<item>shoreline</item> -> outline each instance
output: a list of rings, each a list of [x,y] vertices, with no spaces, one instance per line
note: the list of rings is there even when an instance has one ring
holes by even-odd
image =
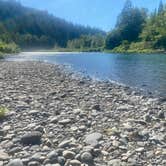
[[[48,50],[48,51],[46,50],[41,52],[50,52],[65,53],[82,53],[86,52],[91,53],[95,52],[94,53],[98,52],[103,53],[112,53],[117,54],[115,53],[126,54],[166,54],[166,50],[158,50],[156,49],[157,50],[150,49],[152,50],[147,50],[143,49],[145,50],[135,51],[130,50],[118,51],[105,49],[98,51],[100,50],[96,51],[87,51],[86,49],[84,50],[79,50],[75,49],[71,50],[67,49],[65,50],[64,48],[61,52],[61,50]]]
[[[42,62],[12,62],[0,61],[1,68],[0,73],[0,105],[6,107],[10,110],[6,118],[0,121],[0,165],[5,165],[14,162],[24,163],[25,166],[34,163],[39,165],[60,164],[56,166],[66,165],[81,166],[84,164],[91,166],[107,166],[122,165],[126,166],[133,165],[162,165],[166,164],[165,158],[166,136],[165,119],[166,101],[148,96],[132,91],[131,88],[125,87],[111,83],[96,81],[83,77],[75,77],[74,73],[68,72],[60,65],[54,65]]]

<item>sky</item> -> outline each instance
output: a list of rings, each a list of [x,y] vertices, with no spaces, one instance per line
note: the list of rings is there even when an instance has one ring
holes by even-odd
[[[123,7],[125,0],[18,0],[25,6],[26,6],[44,10],[46,10],[50,13],[56,16],[77,24],[99,28],[106,31],[109,31],[114,28],[118,14],[120,13]],[[160,0],[132,0],[134,6],[143,7],[149,9],[149,11],[153,11],[156,7],[158,7]],[[166,0],[163,0],[164,3],[166,3]]]

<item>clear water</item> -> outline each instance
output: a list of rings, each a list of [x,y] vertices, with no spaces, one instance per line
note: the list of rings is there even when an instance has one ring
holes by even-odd
[[[42,55],[25,54],[8,57],[7,60],[18,61],[33,60],[37,60],[52,63],[66,64],[70,66],[75,72],[80,72],[84,75],[92,77],[97,79],[101,79],[114,81],[125,85],[142,89],[149,91],[153,93],[157,93],[163,96],[166,96],[166,54],[118,54],[96,53],[70,53],[66,54],[62,53],[55,54],[49,55],[46,54]]]

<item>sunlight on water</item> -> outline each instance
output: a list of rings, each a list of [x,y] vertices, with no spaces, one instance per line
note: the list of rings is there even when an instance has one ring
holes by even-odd
[[[103,80],[109,80],[113,82],[117,82],[121,84],[125,84],[125,85],[147,90],[154,93],[160,93],[160,95],[166,95],[166,55],[160,54],[161,55],[153,54],[132,54],[128,55],[118,54],[94,53],[55,53],[51,52],[47,53],[47,52],[43,53],[39,52],[33,53],[34,52],[29,53],[25,53],[8,57],[7,60],[12,61],[41,61],[50,63],[55,64],[62,64],[70,66],[69,70],[73,70],[86,76],[90,76],[92,78]]]

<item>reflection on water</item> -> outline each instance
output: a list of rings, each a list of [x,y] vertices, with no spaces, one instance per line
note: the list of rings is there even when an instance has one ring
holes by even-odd
[[[150,91],[160,93],[160,95],[166,95],[166,55],[162,54],[123,54],[117,54],[95,53],[67,53],[69,54],[61,53],[54,53],[50,54],[44,53],[29,54],[25,53],[25,54],[18,55],[6,58],[9,60],[21,61],[30,60],[38,60],[47,62],[51,63],[70,64],[74,71],[81,71],[84,75],[88,75],[92,77],[96,77],[98,79],[107,79],[128,85],[129,86],[136,87]]]

